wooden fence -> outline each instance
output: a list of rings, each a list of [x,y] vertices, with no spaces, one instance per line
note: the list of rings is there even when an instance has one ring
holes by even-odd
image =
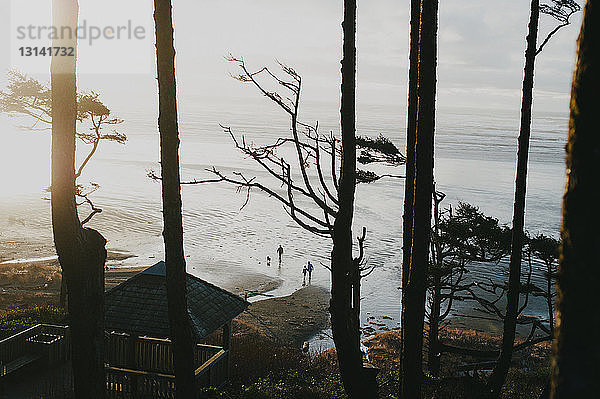
[[[147,337],[133,337],[126,334],[116,333],[110,333],[106,335],[105,353],[106,363],[111,366],[119,368],[124,368],[159,373],[171,374],[173,370],[173,356],[170,340]],[[202,344],[196,344],[194,357],[196,368],[204,364],[223,348],[219,346]]]
[[[175,380],[173,375],[121,368],[113,367],[106,367],[107,392],[106,396],[111,399],[132,398],[175,398]],[[220,386],[224,384],[228,375],[228,351],[221,349],[199,367],[195,371],[196,385],[198,389],[211,386]]]
[[[64,361],[69,359],[70,336],[67,326],[45,325],[36,325],[17,334],[0,341],[0,377],[1,377],[39,360],[49,361],[51,363],[59,361]]]
[[[105,350],[107,398],[175,398],[175,380],[173,374],[173,356],[170,340],[145,337],[135,337],[124,334],[112,332],[105,334]],[[37,325],[0,342],[0,377],[7,374],[19,363],[19,359],[27,359],[34,357],[33,362],[44,358],[48,362],[69,361],[70,336],[67,326]],[[224,385],[229,374],[229,350],[213,345],[197,344],[194,352],[196,384],[198,388]],[[70,367],[61,366],[60,378],[46,376],[47,381],[32,381],[31,387],[45,387],[38,393],[44,395],[58,388],[65,390],[65,384],[71,385],[73,377],[65,375],[70,373]],[[41,376],[37,373],[29,375],[33,379]]]

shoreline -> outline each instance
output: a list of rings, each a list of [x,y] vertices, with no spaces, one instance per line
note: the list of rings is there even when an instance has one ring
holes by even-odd
[[[60,265],[56,256],[46,256],[34,257],[18,254],[22,256],[4,257],[0,263],[0,314],[14,307],[43,305],[54,303],[58,303],[62,276]],[[223,288],[237,295],[250,297],[260,295],[278,288],[282,285],[283,280],[256,273],[244,273],[235,283],[219,285]],[[135,255],[121,251],[109,250],[107,254],[105,277],[105,290],[109,290],[151,266],[152,265],[136,266],[119,266],[121,261],[136,257]]]
[[[239,321],[248,325],[266,335],[275,335],[279,341],[294,345],[300,345],[305,341],[316,341],[312,338],[329,329],[329,316],[328,307],[330,294],[327,289],[314,286],[303,287],[286,296],[278,296],[271,294],[284,285],[283,279],[256,272],[246,272],[240,267],[235,281],[216,283],[220,287],[252,302],[249,311],[238,317]],[[44,251],[22,252],[31,247],[19,248],[15,246],[8,254],[5,253],[0,262],[0,315],[12,308],[58,303],[61,279],[61,270],[56,256],[50,256]],[[105,289],[109,290],[150,266],[122,266],[122,261],[138,257],[133,254],[114,249],[108,251],[106,263],[109,269],[105,271]],[[472,318],[470,312],[462,312],[467,314],[452,316],[447,320],[451,328],[475,330],[484,333],[497,336],[502,334],[502,327],[499,322]],[[374,333],[397,329],[388,326],[380,327],[390,316],[380,316],[381,320],[369,320],[366,325],[373,331],[364,335],[362,339],[369,339]],[[517,337],[521,337],[529,332],[523,328],[517,328]]]
[[[240,335],[257,334],[273,338],[283,345],[300,347],[302,343],[329,326],[329,293],[326,289],[315,286],[306,286],[286,296],[270,297],[269,293],[277,290],[283,283],[282,279],[268,276],[264,274],[248,272],[241,275],[235,282],[219,285],[224,289],[247,299],[256,298],[251,303],[249,309],[234,319],[234,333]],[[16,308],[24,308],[58,303],[61,281],[61,270],[57,257],[40,257],[11,260],[0,262],[0,315]],[[110,266],[105,272],[105,289],[109,290],[144,270],[150,266],[139,266],[115,267],[113,263],[135,256],[121,252],[109,251],[106,264]],[[266,299],[256,299],[261,296]]]

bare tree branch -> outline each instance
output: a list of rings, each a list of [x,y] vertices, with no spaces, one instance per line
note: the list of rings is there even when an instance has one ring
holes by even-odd
[[[536,56],[541,53],[543,49],[549,41],[560,29],[569,25],[570,23],[570,17],[575,13],[581,10],[580,5],[573,0],[552,0],[554,4],[553,6],[545,4],[540,6],[540,12],[551,16],[562,23],[555,27],[546,37],[542,42],[535,54]]]
[[[181,182],[182,185],[195,185],[213,183],[226,182],[238,186],[238,190],[241,188],[251,189],[256,188],[262,191],[281,202],[286,208],[294,208],[294,215],[296,212],[299,214],[320,227],[310,226],[310,230],[320,235],[329,235],[329,227],[328,223],[314,216],[308,212],[300,208],[296,208],[294,204],[273,190],[255,181],[255,178],[249,179],[239,172],[234,172],[234,175],[238,176],[240,179],[229,178],[215,168],[205,170],[217,176],[217,178],[209,179],[186,181]],[[154,180],[160,180],[163,179],[153,171],[151,169],[147,174],[148,177]]]
[[[91,183],[91,187],[87,189],[80,185],[76,185],[76,196],[83,199],[83,201],[76,204],[79,206],[85,204],[86,204],[90,207],[91,211],[89,215],[81,222],[81,227],[87,223],[97,214],[102,212],[102,209],[96,207],[89,197],[89,195],[96,191],[99,187],[99,185],[95,183]]]

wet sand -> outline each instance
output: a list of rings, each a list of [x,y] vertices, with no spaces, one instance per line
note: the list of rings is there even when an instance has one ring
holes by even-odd
[[[329,314],[328,310],[330,294],[324,289],[314,286],[307,286],[287,296],[262,300],[252,303],[248,310],[242,314],[236,319],[239,323],[249,325],[263,334],[271,337],[283,344],[300,347],[302,343],[329,326]]]
[[[0,312],[15,307],[53,303],[58,303],[62,275],[60,266],[56,258],[43,252],[33,252],[32,256],[24,256],[21,248],[16,248],[14,252],[3,253],[3,259],[0,263]],[[252,297],[278,288],[281,284],[281,280],[257,273],[248,273],[239,277],[236,282],[221,287],[243,297]],[[107,262],[108,270],[105,271],[105,289],[110,289],[123,282],[150,266],[150,265],[131,267],[118,267],[120,261],[134,257],[134,255],[122,252],[108,251]],[[15,256],[18,252],[19,257]]]
[[[264,299],[256,301],[252,299],[268,297],[270,292],[281,286],[281,279],[254,272],[245,272],[240,268],[239,277],[230,283],[218,284],[223,288],[253,302],[249,310],[238,318],[240,322],[289,345],[301,345],[303,341],[329,327],[329,316],[328,309],[329,293],[324,289],[313,286],[305,287],[288,296]],[[58,304],[61,281],[61,270],[58,261],[46,247],[33,242],[0,242],[3,251],[0,257],[0,313],[10,308],[53,303]],[[122,261],[136,256],[125,252],[113,250],[108,252],[107,261],[108,269],[105,273],[105,286],[107,290],[125,281],[150,266],[120,267]],[[502,335],[502,325],[500,321],[478,318],[474,312],[465,312],[447,319],[451,328],[470,329],[494,335]],[[370,317],[363,333],[367,336],[389,329],[379,320],[369,320],[376,318]],[[529,327],[518,326],[517,335],[521,337],[529,333]]]
[[[330,295],[327,290],[314,286],[307,286],[287,296],[270,298],[254,301],[246,312],[240,315],[234,323],[238,332],[252,334],[257,332],[271,337],[285,345],[301,346],[303,342],[329,326],[329,317],[328,308]],[[23,253],[23,247],[15,246],[14,253],[4,253],[3,259],[0,263],[0,313],[12,308],[53,303],[58,303],[61,281],[61,270],[57,259],[43,251],[36,251],[27,255]],[[221,286],[225,289],[249,300],[263,296],[269,296],[268,292],[276,289],[282,284],[282,280],[259,273],[242,273],[234,282]],[[149,265],[134,267],[119,267],[119,262],[134,256],[123,252],[109,251],[107,261],[108,269],[105,273],[105,285],[108,290],[146,269]]]

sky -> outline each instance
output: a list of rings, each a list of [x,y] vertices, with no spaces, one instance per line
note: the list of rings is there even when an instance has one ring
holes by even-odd
[[[342,0],[292,0],[176,0],[174,4],[174,17],[179,91],[185,95],[221,98],[255,96],[250,90],[244,91],[228,75],[236,69],[223,59],[229,53],[244,57],[250,67],[274,66],[277,59],[295,68],[303,77],[304,97],[308,101],[339,102],[339,73],[342,37]],[[523,71],[523,60],[530,2],[523,0],[505,0],[501,2],[474,0],[445,0],[440,2],[438,57],[438,107],[461,107],[518,109]],[[145,86],[155,75],[152,0],[102,1],[80,0],[80,24],[83,20],[89,29],[130,25],[144,29],[144,39],[97,39],[90,45],[89,36],[79,44],[78,68],[80,85],[94,87],[116,102],[151,96],[155,84]],[[367,104],[397,104],[402,113],[406,102],[409,19],[409,1],[359,0],[357,30],[357,102]],[[50,25],[50,2],[46,0],[2,0],[0,12],[4,32],[0,41],[0,69],[16,68],[44,80],[48,79],[49,57],[20,57],[18,48],[24,46],[44,46],[49,41],[18,38],[18,27]],[[566,112],[575,53],[575,44],[581,17],[581,12],[551,42],[536,61],[535,110]],[[557,24],[548,16],[542,16],[540,39]]]
[[[294,68],[303,78],[301,119],[335,122],[339,112],[343,1],[339,0],[174,0],[174,17],[179,114],[182,123],[205,116],[219,122],[229,121],[233,117],[264,111],[274,124],[286,121],[274,119],[271,104],[250,88],[231,78],[237,68],[223,58],[229,54],[244,58],[251,70],[266,66],[276,69],[278,60]],[[437,108],[440,122],[446,110],[464,112],[475,116],[503,110],[518,120],[529,9],[527,0],[486,1],[482,0],[442,0],[439,13]],[[156,127],[157,97],[153,10],[153,0],[80,0],[79,23],[84,34],[78,45],[78,90],[101,92],[101,99],[119,116],[131,119],[134,114]],[[383,114],[381,122],[394,124],[401,144],[406,112],[410,1],[358,0],[357,43],[357,102],[358,124]],[[0,88],[5,87],[7,70],[16,69],[43,81],[49,81],[50,56],[22,57],[20,47],[42,47],[51,45],[46,29],[51,23],[51,0],[0,0]],[[567,116],[572,72],[581,17],[580,13],[572,17],[572,25],[561,30],[538,57],[536,63],[533,117],[546,111]],[[0,168],[6,170],[22,161],[15,148],[27,148],[28,159],[43,159],[49,170],[48,152],[49,136],[41,142],[38,135],[24,135],[14,127],[20,124],[0,114]],[[48,178],[31,167],[22,169],[20,174],[4,174],[1,181],[5,187],[31,181],[30,187],[40,187]],[[557,24],[548,16],[542,16],[539,41]],[[99,30],[113,32],[120,27],[128,27],[119,38],[93,37]]]

